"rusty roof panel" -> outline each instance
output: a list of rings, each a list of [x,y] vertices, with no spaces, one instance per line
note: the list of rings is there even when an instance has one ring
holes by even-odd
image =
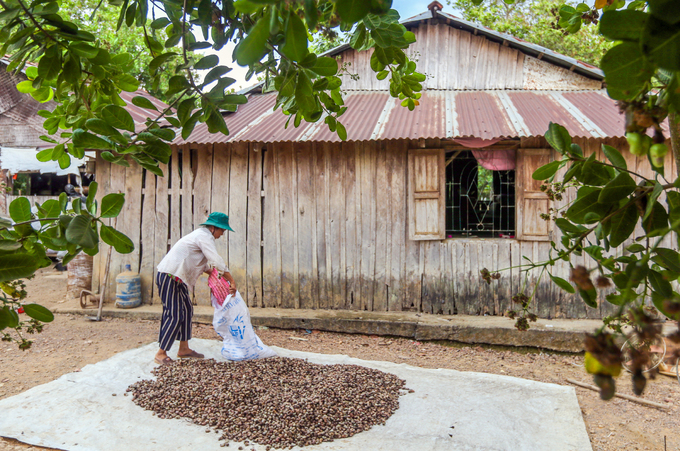
[[[270,111],[258,117],[259,122],[255,125],[246,127],[243,131],[232,137],[229,141],[252,141],[267,142],[296,141],[302,135],[310,124],[303,120],[298,128],[294,127],[292,118],[286,129],[285,125],[290,117],[283,114],[280,109],[273,111],[269,108]]]
[[[560,105],[551,98],[551,96],[545,93],[538,93],[518,91],[507,93],[513,104],[529,129],[532,136],[539,136],[544,135],[548,128],[550,122],[558,123],[562,125],[574,136],[589,136],[589,132],[581,126],[579,122]]]
[[[186,142],[197,143],[221,143],[233,140],[243,133],[248,126],[255,123],[261,116],[271,110],[275,102],[276,97],[275,94],[263,94],[265,95],[249,96],[248,103],[239,106],[236,112],[225,115],[225,121],[230,134],[229,136],[219,133],[209,133],[206,123],[198,123],[189,138],[185,141],[179,136],[175,139],[174,144],[182,144]]]
[[[614,136],[623,134],[625,123],[625,118],[620,112],[614,101],[602,93],[598,92],[576,92],[574,93],[562,93],[562,96],[575,106],[607,136]]]
[[[345,114],[340,117],[340,121],[345,127],[347,131],[349,141],[357,141],[370,140],[390,95],[383,91],[376,92],[355,92],[345,97],[345,105],[348,108]],[[308,141],[340,141],[336,133],[330,132],[326,123],[318,124],[317,132],[309,137]]]
[[[405,107],[401,106],[401,101],[390,97],[390,101],[393,103],[385,124],[382,128],[379,138],[384,139],[411,138],[412,139],[423,138],[446,137],[445,91],[424,91],[419,102],[421,103],[412,112]]]
[[[457,136],[464,137],[476,137],[484,139],[490,139],[500,137],[512,137],[518,135],[508,115],[502,106],[499,99],[491,92],[483,91],[459,92],[455,98],[455,106],[458,123],[458,131]]]

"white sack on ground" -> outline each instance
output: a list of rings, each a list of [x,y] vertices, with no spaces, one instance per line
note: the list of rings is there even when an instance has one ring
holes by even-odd
[[[426,369],[387,362],[366,361],[341,355],[325,355],[274,348],[281,357],[304,358],[319,364],[355,364],[395,374],[406,381],[406,386],[415,392],[400,397],[400,407],[385,424],[348,438],[306,447],[304,451],[352,450],[393,451],[507,450],[512,451],[581,451],[592,450],[574,388],[504,376],[439,369]],[[206,428],[181,419],[161,419],[135,405],[130,396],[123,396],[129,384],[152,377],[153,357],[158,348],[157,342],[135,349],[123,352],[107,360],[83,368],[81,372],[68,374],[54,381],[0,401],[0,436],[14,438],[26,443],[59,449],[110,451],[223,450],[217,434],[205,432]],[[190,346],[210,358],[222,361],[219,342],[212,340],[191,339]],[[265,450],[265,446],[251,445],[245,449]],[[228,449],[237,449],[242,444],[232,443]],[[178,349],[176,345],[169,354],[174,357]]]
[[[249,310],[238,290],[235,295],[228,295],[221,306],[212,294],[211,299],[214,309],[213,326],[223,340],[223,345],[221,351],[222,356],[228,360],[237,361],[273,357],[277,355],[272,349],[265,345],[256,334],[251,323]]]

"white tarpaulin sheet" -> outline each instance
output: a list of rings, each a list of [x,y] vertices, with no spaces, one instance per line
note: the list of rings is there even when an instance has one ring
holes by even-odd
[[[79,167],[85,165],[88,158],[78,159],[71,156],[71,165],[65,169],[61,169],[57,161],[39,162],[36,157],[38,150],[34,148],[16,148],[0,147],[0,168],[7,169],[13,174],[25,171],[45,173],[53,173],[60,175],[74,174],[79,175]]]
[[[400,407],[385,424],[348,438],[306,447],[307,451],[328,450],[404,451],[423,450],[524,450],[579,451],[592,450],[573,388],[504,376],[439,369],[424,369],[402,364],[361,360],[341,355],[324,355],[274,348],[280,356],[302,358],[321,364],[355,364],[395,374],[406,381],[406,387],[415,391],[400,397]],[[109,451],[132,450],[221,450],[218,434],[205,432],[206,428],[181,419],[160,419],[132,403],[132,396],[123,396],[127,387],[138,380],[150,378],[157,344],[153,343],[143,347],[123,352],[105,361],[84,367],[81,372],[68,374],[54,381],[0,401],[0,436],[14,438],[26,443],[60,449]],[[193,339],[191,347],[221,362],[220,341]],[[247,449],[265,450],[264,446],[251,444]],[[239,444],[231,443],[230,449],[237,449]]]

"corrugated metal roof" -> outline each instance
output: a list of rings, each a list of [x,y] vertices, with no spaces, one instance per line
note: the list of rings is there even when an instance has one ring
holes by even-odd
[[[346,94],[347,112],[340,118],[348,133],[348,141],[412,138],[441,138],[474,137],[486,139],[531,136],[543,136],[550,122],[562,123],[573,136],[592,138],[625,136],[624,119],[614,101],[608,97],[605,91],[586,91],[578,92],[490,90],[482,91],[450,91],[432,90],[423,92],[419,105],[413,112],[401,106],[399,101],[384,91],[351,91]],[[199,124],[187,142],[196,143],[230,142],[339,141],[337,135],[329,131],[322,119],[313,125],[304,123],[296,130],[291,123],[287,130],[282,126],[288,118],[279,110],[273,111],[276,93],[250,95],[248,103],[226,117],[230,135],[208,134],[206,124]],[[185,142],[179,138],[174,142],[180,144]]]

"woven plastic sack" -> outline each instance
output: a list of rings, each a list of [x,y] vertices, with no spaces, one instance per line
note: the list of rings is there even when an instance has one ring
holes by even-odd
[[[226,298],[229,294],[229,290],[230,286],[229,282],[219,276],[219,273],[217,269],[213,269],[210,275],[208,280],[208,284],[211,290],[211,293],[217,302],[220,307]]]
[[[235,295],[228,295],[221,305],[215,296],[210,296],[214,308],[213,327],[223,340],[223,345],[221,351],[222,356],[227,359],[237,361],[273,357],[278,354],[264,344],[256,334],[251,324],[249,311],[238,290]]]

